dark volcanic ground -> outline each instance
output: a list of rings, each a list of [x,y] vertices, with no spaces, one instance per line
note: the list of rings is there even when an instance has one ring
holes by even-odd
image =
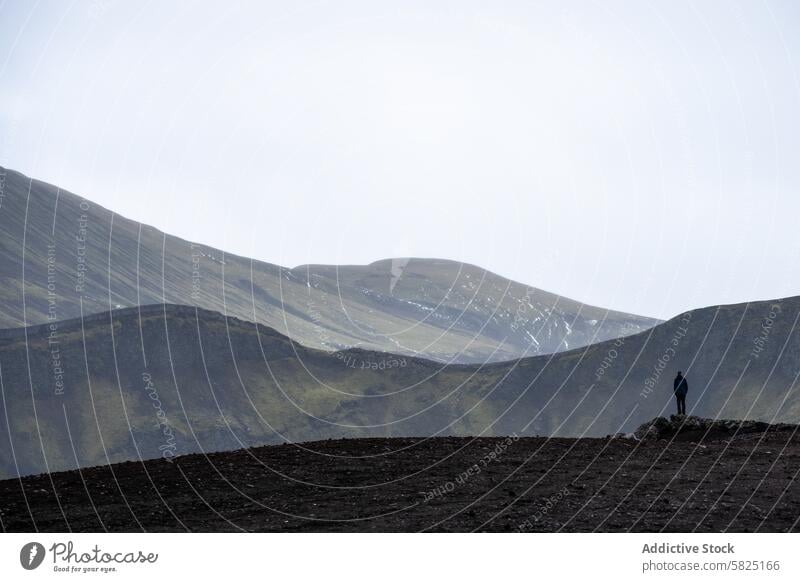
[[[170,463],[161,460],[117,465],[0,482],[0,517],[4,531],[309,531],[736,531],[797,531],[800,514],[800,438],[793,429],[704,442],[657,440],[638,442],[632,439],[458,438],[340,440],[305,444],[306,451],[294,445],[273,446],[227,453],[183,456]]]

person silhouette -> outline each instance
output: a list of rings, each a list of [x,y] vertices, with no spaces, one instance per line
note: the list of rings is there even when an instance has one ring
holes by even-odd
[[[678,415],[686,415],[686,396],[688,392],[688,383],[681,371],[678,371],[677,375],[674,380],[673,387],[677,402]]]

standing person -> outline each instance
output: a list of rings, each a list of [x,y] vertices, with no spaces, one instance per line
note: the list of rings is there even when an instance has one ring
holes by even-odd
[[[681,371],[678,371],[677,375],[674,380],[673,387],[677,402],[678,415],[686,415],[686,396],[688,392],[688,383]]]

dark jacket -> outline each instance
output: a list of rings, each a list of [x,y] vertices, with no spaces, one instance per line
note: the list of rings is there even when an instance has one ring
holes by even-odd
[[[674,391],[676,395],[685,396],[688,392],[688,383],[685,376],[677,376],[674,380]]]

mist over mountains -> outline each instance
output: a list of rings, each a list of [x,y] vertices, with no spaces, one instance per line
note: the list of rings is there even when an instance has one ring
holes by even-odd
[[[643,331],[657,324],[658,320],[590,306],[500,277],[479,267],[447,260],[395,258],[360,266],[307,265],[290,269],[230,254],[168,235],[147,225],[131,221],[78,196],[10,170],[5,170],[4,196],[0,210],[0,328],[17,327],[67,319],[123,307],[165,303],[191,305],[267,325],[305,346],[332,351],[355,348],[384,351],[452,363],[484,363],[557,352]]]

